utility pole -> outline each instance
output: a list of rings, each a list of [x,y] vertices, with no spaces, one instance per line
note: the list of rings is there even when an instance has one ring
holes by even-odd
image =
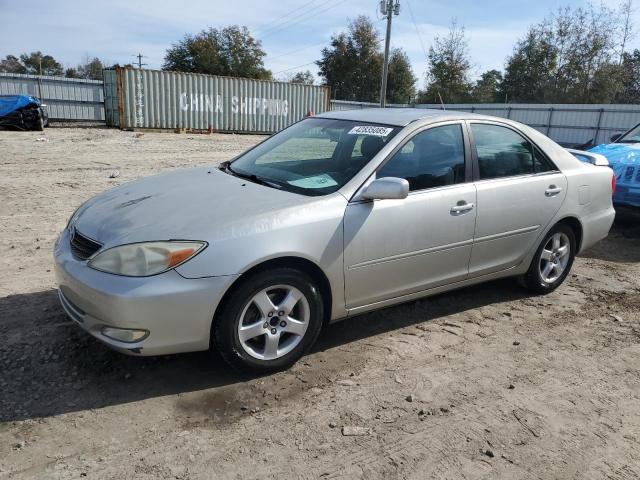
[[[400,11],[400,4],[399,0],[380,0],[380,11],[382,15],[387,17],[387,24],[385,42],[385,46],[383,70],[382,76],[380,98],[380,105],[383,109],[386,105],[386,96],[387,84],[388,68],[389,54],[392,19],[394,15],[399,15]]]
[[[142,63],[142,59],[145,58],[147,58],[147,56],[145,56],[140,53],[136,54],[138,55],[132,55],[138,59],[138,68],[141,69],[142,69],[142,67],[147,65],[146,63]]]

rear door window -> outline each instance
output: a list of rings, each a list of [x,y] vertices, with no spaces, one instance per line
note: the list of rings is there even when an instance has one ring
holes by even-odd
[[[554,170],[553,166],[545,156],[529,141],[523,136],[511,129],[503,126],[488,124],[472,123],[471,125],[478,161],[480,179],[492,179],[538,173]]]

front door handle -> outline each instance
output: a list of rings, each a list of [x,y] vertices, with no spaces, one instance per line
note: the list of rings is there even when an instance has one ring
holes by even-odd
[[[459,201],[457,205],[452,207],[450,211],[453,214],[460,214],[471,210],[475,207],[473,203],[468,203],[463,201]]]
[[[562,190],[562,188],[555,185],[551,185],[546,189],[545,194],[545,195],[549,197],[552,196],[559,194]]]

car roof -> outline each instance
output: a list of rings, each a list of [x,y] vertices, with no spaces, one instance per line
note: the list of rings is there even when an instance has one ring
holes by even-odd
[[[464,112],[449,110],[414,108],[365,108],[366,109],[328,111],[315,116],[321,118],[346,120],[366,122],[390,125],[403,127],[418,120],[428,120],[433,121],[460,119],[487,119],[492,117]]]

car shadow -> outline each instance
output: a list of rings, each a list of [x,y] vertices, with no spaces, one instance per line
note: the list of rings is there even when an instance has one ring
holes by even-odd
[[[131,357],[112,351],[76,326],[64,313],[58,303],[56,291],[52,289],[41,292],[12,295],[0,299],[0,390],[0,421],[12,421],[49,416],[128,403],[155,397],[203,390],[218,391],[221,401],[234,394],[233,390],[246,389],[246,384],[256,378],[234,372],[214,353],[205,352],[156,357]],[[495,303],[525,298],[528,294],[516,286],[512,280],[488,283],[385,309],[326,326],[312,352],[324,352],[361,339]],[[308,361],[307,371],[317,369],[319,376],[326,364]]]
[[[640,209],[626,209],[617,211],[616,218],[613,226],[607,237],[592,247],[581,254],[583,257],[619,263],[635,263],[640,262]]]

